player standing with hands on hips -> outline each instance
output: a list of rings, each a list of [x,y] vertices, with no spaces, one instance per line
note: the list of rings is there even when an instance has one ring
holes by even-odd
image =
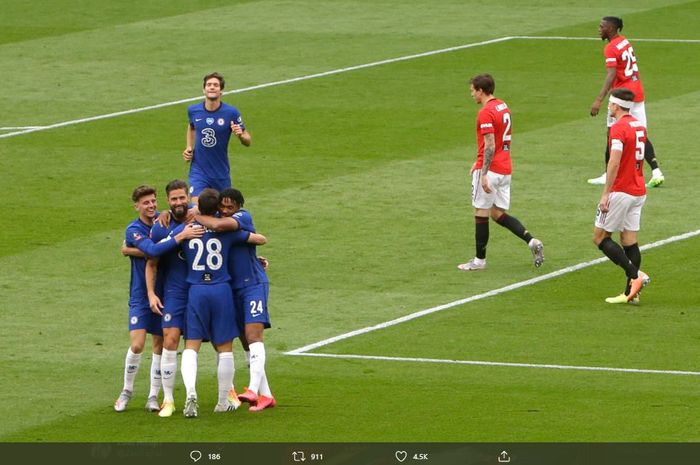
[[[239,110],[235,107],[222,102],[221,98],[225,87],[225,80],[221,74],[215,72],[204,76],[203,81],[204,102],[198,103],[188,107],[188,117],[189,121],[186,136],[186,147],[183,153],[184,160],[191,163],[189,175],[190,192],[193,203],[197,204],[197,198],[202,190],[206,188],[212,188],[219,191],[232,187],[230,168],[228,156],[228,146],[231,134],[235,135],[243,146],[251,146],[252,139],[244,124]]]
[[[622,18],[609,16],[602,18],[599,27],[599,34],[602,40],[610,41],[604,50],[607,75],[602,88],[595,100],[590,110],[591,116],[596,116],[604,100],[611,89],[624,88],[631,90],[634,94],[634,103],[629,112],[646,127],[647,125],[644,100],[644,90],[639,73],[637,61],[634,51],[629,41],[619,33],[623,27]],[[646,187],[658,187],[664,182],[665,178],[658,165],[652,143],[647,139],[644,153],[646,161],[652,169],[652,177]],[[596,178],[589,179],[587,183],[601,185],[606,184],[606,172]],[[616,122],[614,117],[608,110],[607,119],[608,135],[611,127]],[[606,166],[610,158],[610,152],[609,145],[606,140],[605,162]]]

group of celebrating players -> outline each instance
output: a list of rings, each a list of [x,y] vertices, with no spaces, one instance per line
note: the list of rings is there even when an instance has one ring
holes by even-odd
[[[158,214],[156,190],[149,186],[138,186],[131,196],[139,216],[127,226],[122,252],[131,262],[129,313],[130,344],[124,364],[124,386],[113,408],[119,412],[124,411],[133,395],[134,383],[148,334],[152,335],[151,383],[145,409],[168,418],[176,411],[174,392],[177,369],[177,353],[181,336],[185,341],[181,359],[181,373],[186,392],[183,414],[189,419],[200,415],[196,388],[198,355],[202,342],[212,342],[217,358],[218,401],[213,411],[219,413],[235,411],[245,402],[250,404],[249,410],[255,412],[274,407],[276,403],[269,386],[265,369],[266,357],[262,331],[269,327],[267,259],[257,256],[256,247],[267,242],[266,237],[256,232],[251,215],[244,207],[244,197],[240,191],[232,188],[227,146],[233,133],[245,147],[252,143],[238,109],[221,101],[225,82],[222,74],[210,73],[203,80],[204,101],[188,107],[187,145],[182,157],[190,163],[189,184],[182,180],[172,180],[165,188],[169,210]],[[250,373],[249,384],[240,395],[234,388],[234,372],[233,341],[237,336],[241,341]],[[163,390],[163,402],[157,402],[161,385]]]

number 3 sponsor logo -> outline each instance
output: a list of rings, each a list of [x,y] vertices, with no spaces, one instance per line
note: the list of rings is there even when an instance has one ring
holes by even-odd
[[[201,138],[201,142],[204,147],[213,147],[216,145],[217,141],[214,130],[210,128],[204,128],[201,132],[203,137]]]

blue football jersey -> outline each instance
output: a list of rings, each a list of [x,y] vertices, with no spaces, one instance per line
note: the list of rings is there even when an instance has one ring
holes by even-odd
[[[158,274],[163,276],[163,287],[166,292],[182,291],[185,295],[189,287],[186,280],[188,271],[186,259],[182,250],[178,247],[161,256],[158,263]],[[159,222],[154,223],[151,232],[151,240],[156,243],[172,238],[183,230],[185,224],[178,222],[171,217],[170,223],[168,227],[161,226]]]
[[[228,156],[228,145],[232,134],[231,123],[233,122],[245,129],[239,110],[235,107],[222,102],[218,110],[210,112],[206,110],[203,102],[188,106],[188,116],[190,125],[194,128],[195,137],[194,154],[191,164],[190,173],[199,175],[207,179],[215,179],[230,178],[230,168]]]
[[[130,256],[131,269],[130,274],[130,287],[129,302],[130,306],[148,305],[147,290],[145,280],[145,269],[146,259],[141,257],[136,257]],[[140,219],[136,219],[127,226],[125,233],[125,241],[127,246],[132,247],[136,247],[144,241],[148,239],[150,227],[144,223]]]
[[[257,258],[256,245],[247,243],[233,245],[228,262],[228,266],[232,281],[232,287],[236,289],[269,282],[264,270]],[[246,209],[241,209],[232,215],[238,222],[240,226],[240,230],[252,232],[256,232],[252,217]]]
[[[229,259],[230,251],[233,244],[247,241],[250,233],[246,231],[224,232],[217,233],[208,229],[202,237],[188,240],[183,243],[183,250],[187,261],[188,269],[187,282],[191,284],[211,284],[226,283],[230,281],[230,277],[227,264]]]

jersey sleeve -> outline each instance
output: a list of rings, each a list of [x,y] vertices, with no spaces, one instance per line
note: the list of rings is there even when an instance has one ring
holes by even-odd
[[[127,246],[131,247],[135,247],[137,242],[143,239],[144,235],[138,228],[129,225],[125,231],[125,241]]]
[[[178,244],[174,237],[168,237],[160,242],[156,243],[149,237],[145,235],[140,231],[135,228],[127,228],[126,234],[127,245],[136,247],[149,257],[158,257],[176,248]]]
[[[610,130],[609,143],[611,150],[616,150],[623,151],[624,144],[625,138],[625,133],[623,125],[613,125]]]
[[[188,121],[190,125],[190,126],[194,126],[193,109],[193,108],[194,107],[190,106],[187,111],[188,117]]]
[[[251,233],[249,231],[239,230],[232,233],[233,237],[232,240],[232,244],[242,244],[247,242]]]
[[[233,114],[232,115],[232,119],[234,123],[238,125],[244,130],[246,130],[246,128],[239,110],[234,108]]]
[[[163,239],[167,237],[168,233],[167,228],[164,228],[159,222],[155,222],[151,229],[150,235],[150,239],[155,243],[157,243]]]
[[[494,120],[493,115],[488,111],[480,111],[477,118],[477,123],[479,134],[483,135],[487,134],[491,134],[495,133]]]
[[[613,68],[617,67],[617,58],[614,47],[608,45],[604,50],[605,64],[607,68]]]
[[[244,211],[239,211],[233,214],[233,218],[238,221],[240,230],[245,230],[251,232],[255,232],[255,230],[251,216],[248,212]]]

